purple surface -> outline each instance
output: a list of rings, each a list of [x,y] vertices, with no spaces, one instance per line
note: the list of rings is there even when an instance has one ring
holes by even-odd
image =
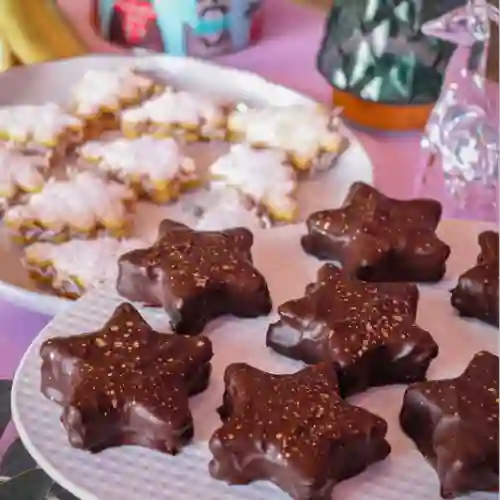
[[[51,318],[47,316],[27,311],[4,301],[0,300],[0,318],[1,322],[0,341],[0,379],[11,379],[24,353],[40,330],[49,322]],[[0,458],[15,435],[15,429],[11,424],[3,437],[0,441]]]
[[[50,317],[36,313],[30,312],[10,304],[4,301],[0,301],[0,307],[1,329],[0,338],[0,378],[11,378],[22,356],[29,345],[36,335],[49,321]]]

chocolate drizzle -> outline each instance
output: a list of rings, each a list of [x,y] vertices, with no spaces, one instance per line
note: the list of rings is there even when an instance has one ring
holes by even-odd
[[[273,306],[265,279],[253,266],[251,251],[253,236],[251,232],[243,227],[222,231],[195,231],[184,225],[170,220],[164,220],[160,225],[158,241],[148,249],[129,252],[119,259],[119,273],[117,288],[120,294],[130,300],[163,307],[169,315],[173,330],[178,333],[191,335],[200,333],[208,321],[222,315],[231,314],[240,317],[255,317],[268,314]]]
[[[477,264],[459,277],[457,285],[451,292],[451,303],[461,316],[475,318],[495,326],[499,326],[499,232],[487,231],[479,234],[478,241],[481,250],[477,260]]]
[[[415,443],[418,449],[436,470],[441,484],[441,495],[445,498],[450,498],[476,491],[486,491],[499,492],[499,391],[498,387],[499,369],[499,357],[483,350],[475,355],[461,376],[453,379],[424,382],[412,385],[406,390],[400,418],[401,425],[404,431]]]
[[[438,347],[430,334],[416,325],[415,320],[419,295],[416,285],[403,283],[389,283],[375,284],[353,280],[331,264],[326,264],[319,270],[316,283],[308,285],[304,297],[284,303],[278,309],[280,319],[268,328],[266,344],[282,355],[311,364],[326,360],[331,361],[338,373],[341,393],[346,396],[374,386],[398,383],[407,383],[424,379],[430,363],[438,354]]]
[[[302,245],[305,251],[323,260],[330,260],[339,262],[348,274],[366,281],[394,282],[401,281],[437,282],[445,275],[445,263],[450,253],[450,247],[437,238],[435,231],[441,217],[442,208],[438,201],[427,199],[416,199],[405,201],[389,198],[372,187],[357,181],[352,186],[341,208],[316,212],[309,216],[307,223],[308,234],[302,238]]]
[[[390,447],[385,439],[387,425],[385,421],[363,409],[350,405],[339,396],[335,374],[329,364],[318,364],[291,375],[275,375],[263,372],[246,364],[232,364],[226,369],[224,402],[221,412],[224,423],[211,437],[209,447],[214,457],[208,466],[212,476],[232,484],[245,484],[259,480],[270,480],[289,494],[295,500],[330,500],[332,490],[338,482],[358,474],[374,462],[382,460],[390,453]]]
[[[211,369],[212,347],[210,341],[204,337],[193,338],[159,333],[153,330],[130,304],[124,303],[118,307],[107,323],[98,331],[77,336],[52,338],[42,344],[40,354],[43,361],[41,387],[43,394],[63,407],[62,421],[68,433],[71,446],[96,452],[114,446],[136,444],[174,454],[193,437],[193,423],[188,404],[188,397],[204,390],[208,385]]]

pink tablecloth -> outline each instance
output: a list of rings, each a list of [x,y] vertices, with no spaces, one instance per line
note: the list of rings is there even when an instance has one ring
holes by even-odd
[[[264,38],[259,44],[242,52],[221,58],[220,63],[254,71],[276,82],[281,83],[326,102],[330,99],[330,90],[327,84],[315,70],[315,57],[322,35],[324,15],[317,11],[292,4],[287,0],[264,0],[267,24]],[[414,192],[415,180],[419,174],[418,149],[418,134],[397,137],[379,136],[356,132],[375,165],[375,183],[388,194],[403,197],[411,196]],[[45,325],[49,318],[35,313],[31,313],[0,301],[0,317],[2,321],[2,330],[0,334],[0,378],[12,375],[26,347],[39,330]],[[118,51],[97,38],[88,25],[90,0],[57,0],[88,42],[95,51]]]

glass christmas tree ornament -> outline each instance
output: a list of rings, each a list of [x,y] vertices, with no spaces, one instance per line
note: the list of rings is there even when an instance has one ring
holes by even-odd
[[[344,109],[343,116],[354,123],[367,127],[388,130],[409,130],[423,128],[439,95],[445,70],[454,48],[451,43],[425,35],[421,30],[422,24],[462,4],[462,0],[334,0],[325,28],[325,32],[317,59],[317,68],[334,89],[333,96],[334,104]]]
[[[427,34],[456,43],[459,48],[450,66],[442,93],[429,119],[422,142],[426,170],[423,180],[422,190],[432,190],[428,185],[432,178],[442,180],[448,216],[466,218],[472,216],[487,220],[498,220],[499,112],[498,85],[486,78],[492,22],[498,31],[499,14],[498,7],[491,5],[485,0],[468,0],[466,6],[454,10],[422,27]]]

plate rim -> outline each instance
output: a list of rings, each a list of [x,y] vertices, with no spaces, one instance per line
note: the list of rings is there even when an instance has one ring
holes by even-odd
[[[103,500],[87,490],[77,485],[61,473],[45,457],[32,443],[27,430],[24,426],[18,410],[16,399],[19,395],[18,386],[21,382],[22,371],[29,357],[33,356],[33,351],[43,338],[47,330],[53,328],[55,319],[54,317],[32,340],[23,355],[14,374],[11,396],[12,420],[15,425],[18,435],[26,449],[43,470],[55,481],[82,500]],[[491,222],[463,220],[457,219],[447,219],[439,223],[448,226],[447,230],[451,230],[459,232],[462,227],[466,231],[474,231],[476,235],[485,230],[492,229],[498,229],[497,225]],[[437,293],[446,293],[447,289],[440,286],[442,282],[430,285]],[[102,285],[94,292],[102,294],[107,294],[110,290],[110,286]],[[303,224],[295,224],[278,228],[278,230],[291,231]],[[427,289],[427,284],[424,283],[419,285]],[[77,307],[77,301],[72,303],[72,307]],[[490,325],[482,325],[486,328],[490,328]],[[70,336],[79,334],[73,332]],[[258,232],[267,232],[265,229]],[[456,274],[453,279],[457,279]],[[39,465],[42,463],[43,467]]]
[[[304,101],[313,104],[320,102],[304,93],[282,84],[274,82],[250,70],[236,68],[208,60],[199,59],[191,57],[179,57],[166,54],[101,54],[89,54],[76,57],[51,61],[46,61],[24,66],[15,67],[0,75],[0,86],[5,79],[17,80],[30,72],[49,71],[56,73],[64,66],[85,65],[91,66],[93,61],[99,61],[106,60],[127,63],[150,61],[152,65],[157,64],[168,68],[169,61],[177,61],[173,64],[179,64],[180,59],[184,65],[196,67],[205,67],[209,71],[224,72],[228,77],[238,75],[244,79],[251,79],[264,87],[279,89],[280,93],[285,91]],[[39,291],[31,290],[0,279],[0,298],[11,304],[29,311],[51,316],[58,314],[74,303],[74,301]],[[358,152],[363,155],[370,172],[370,183],[374,185],[375,177],[373,161],[361,142],[347,126],[343,123],[343,129],[351,142],[351,147],[355,147]]]
[[[77,486],[65,478],[64,475],[59,473],[56,468],[52,466],[32,444],[24,427],[15,423],[20,421],[16,404],[14,404],[15,398],[15,383],[16,377],[14,377],[11,398],[11,408],[12,420],[16,428],[17,434],[23,445],[41,470],[45,472],[51,479],[72,494],[83,500],[102,500]],[[25,358],[32,346],[30,345],[20,362],[19,366],[23,365]],[[44,463],[42,468],[39,463]],[[77,491],[77,494],[71,493]],[[41,334],[44,329],[42,329]]]

